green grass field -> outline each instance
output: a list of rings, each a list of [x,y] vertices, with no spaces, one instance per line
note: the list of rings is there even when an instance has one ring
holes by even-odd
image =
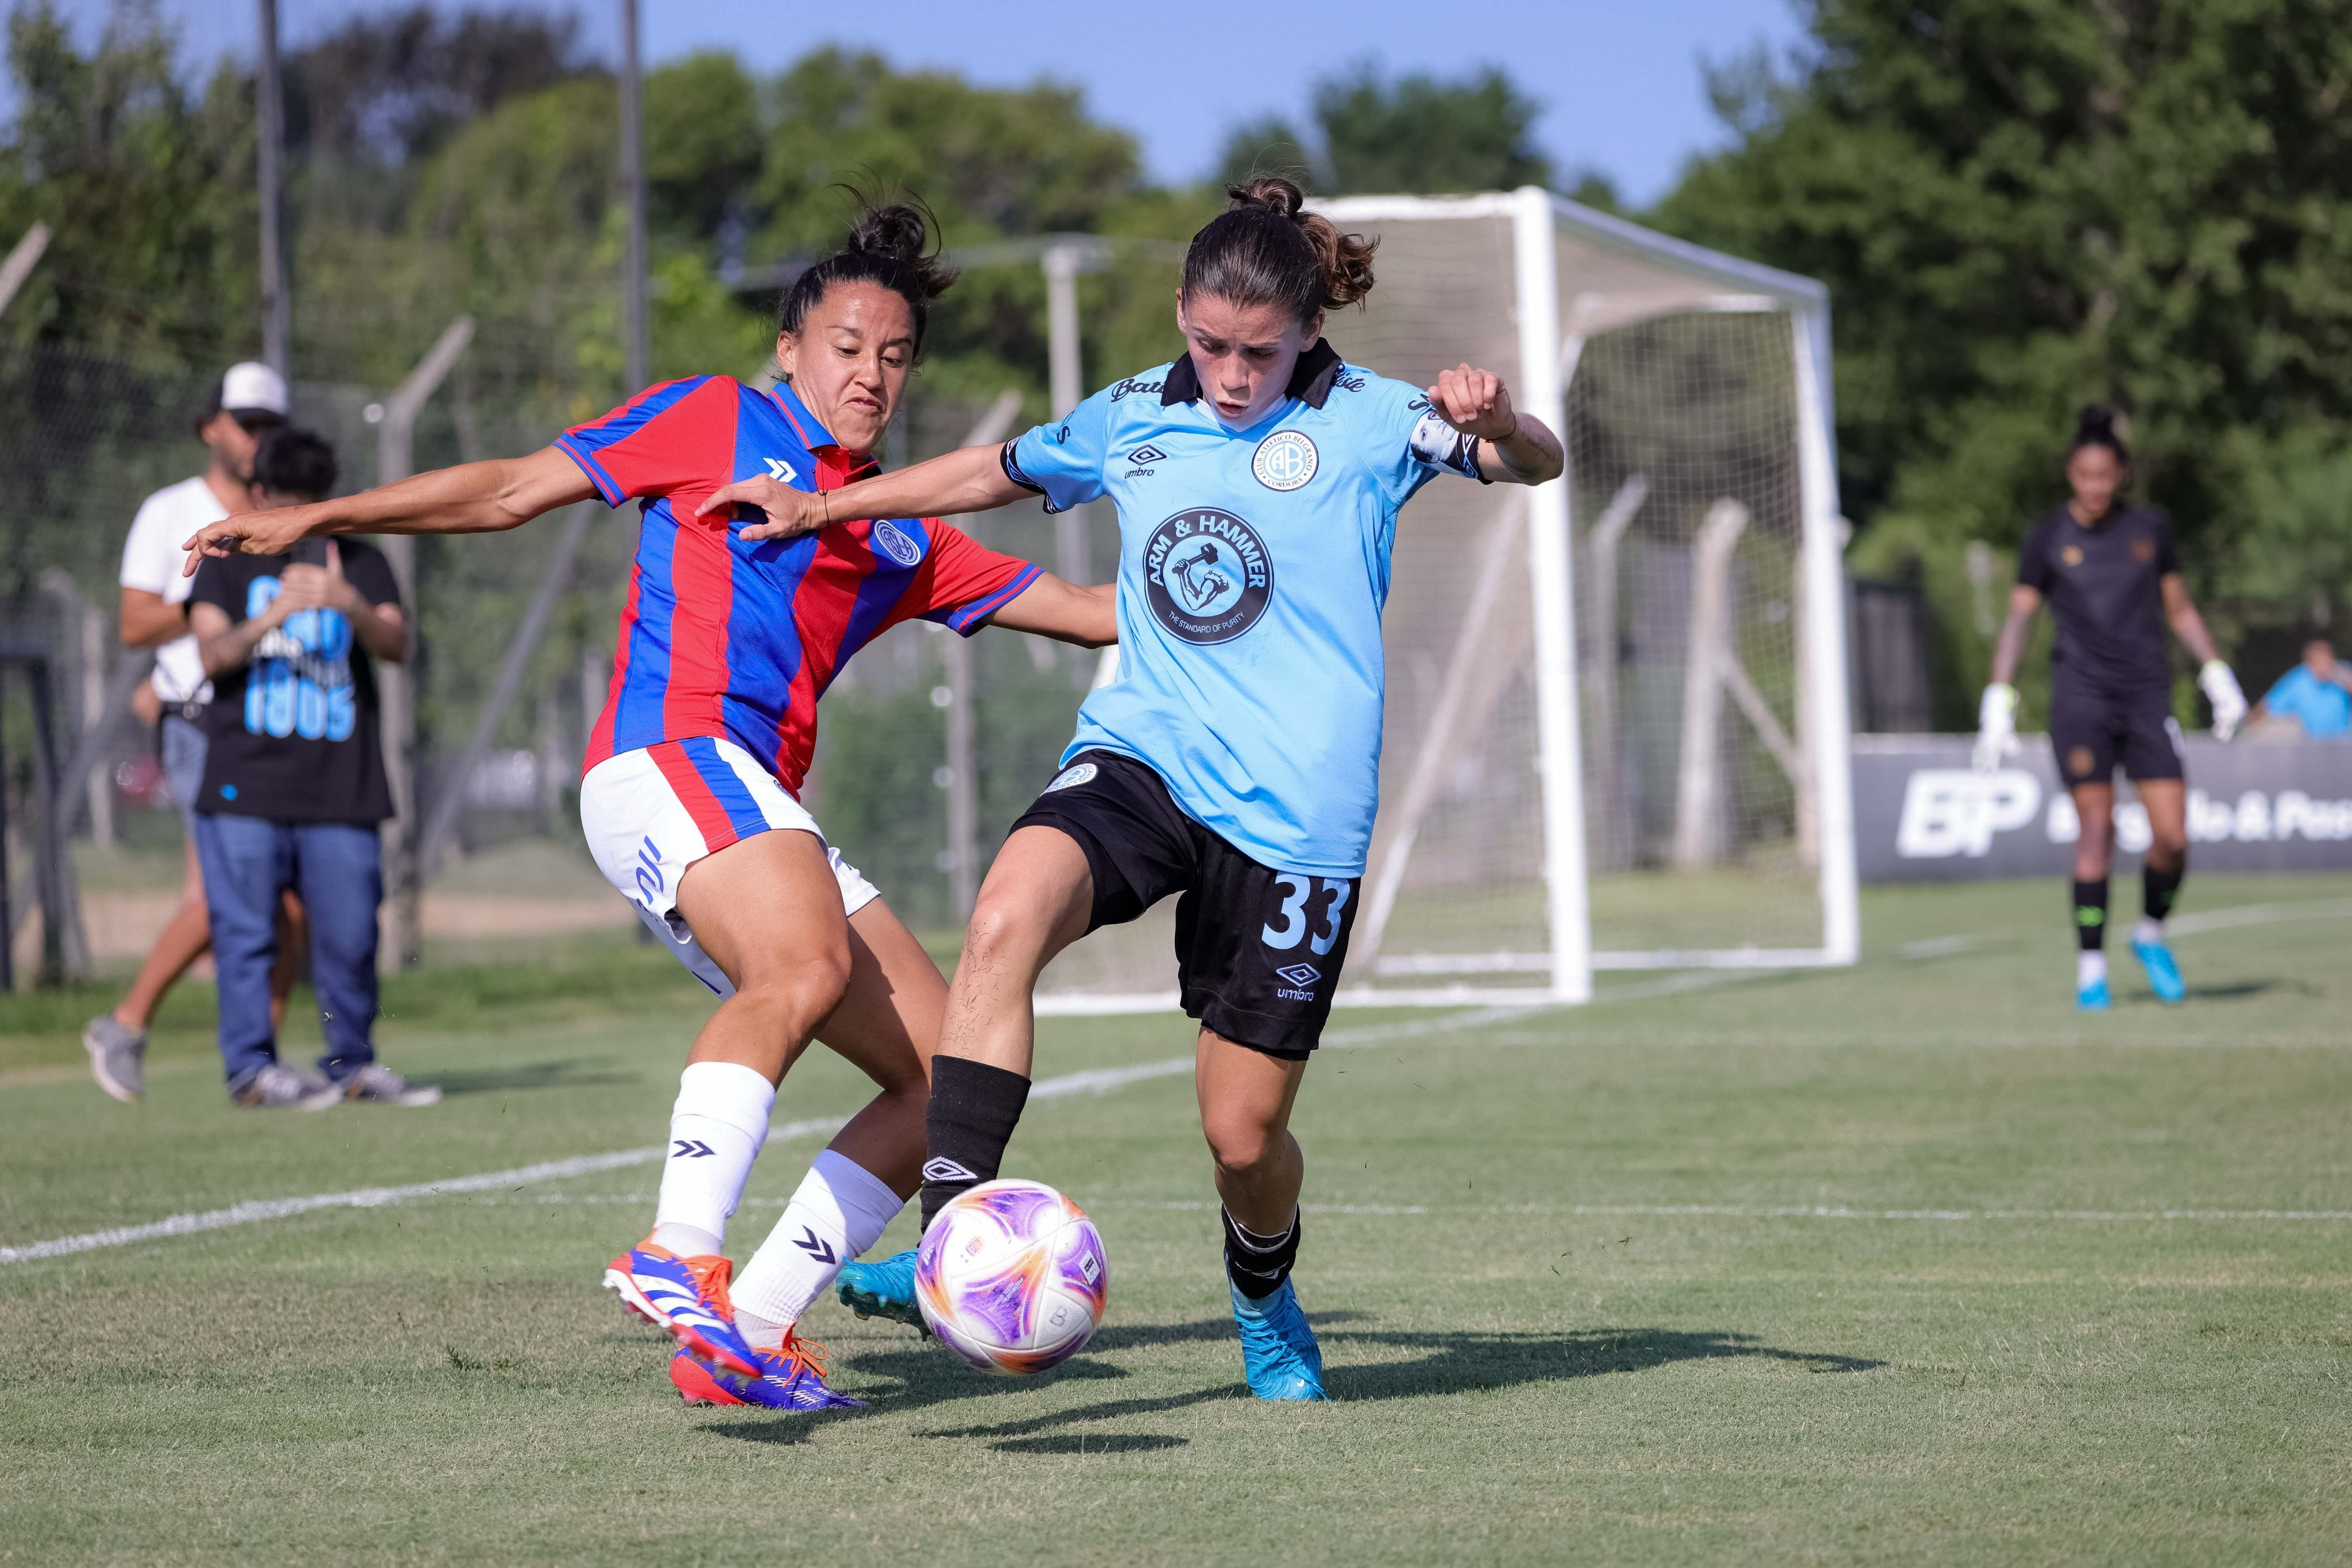
[[[2078,1019],[2055,883],[1872,893],[1861,968],[1712,982],[1613,976],[1598,1007],[1512,1016],[1343,1013],[1297,1118],[1310,1163],[1301,1294],[1324,1335],[1334,1405],[1273,1408],[1242,1397],[1189,1083],[1173,1075],[1034,1105],[1009,1168],[1066,1187],[1102,1225],[1114,1260],[1111,1310],[1093,1347],[1057,1375],[1015,1384],[968,1374],[906,1332],[821,1306],[809,1323],[870,1413],[826,1418],[682,1409],[664,1379],[665,1345],[596,1290],[600,1264],[647,1222],[654,1166],[297,1217],[0,1267],[0,1562],[1320,1563],[1847,1561],[2342,1563],[2352,1541],[2352,879],[2193,880],[2186,1008],[2158,1009],[2120,953],[2117,1012]],[[496,970],[427,970],[388,993],[387,1056],[451,1090],[440,1108],[268,1118],[225,1104],[196,991],[174,1002],[142,1107],[117,1107],[88,1084],[74,1036],[92,996],[0,998],[0,1247],[262,1199],[423,1182],[657,1143],[678,1060],[706,1006],[659,954],[619,944]],[[1181,1019],[1048,1022],[1040,1076],[1171,1059],[1190,1050]],[[814,1144],[772,1142],[731,1241],[740,1258],[760,1240]],[[860,1097],[846,1072],[813,1060],[779,1100],[779,1121],[845,1112]]]

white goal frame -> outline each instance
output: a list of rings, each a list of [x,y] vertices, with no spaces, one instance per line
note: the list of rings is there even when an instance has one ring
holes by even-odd
[[[1564,434],[1567,393],[1586,342],[1594,335],[1667,315],[1693,312],[1773,312],[1788,317],[1794,368],[1801,537],[1804,722],[1795,743],[1808,767],[1823,933],[1817,947],[1596,951],[1590,917],[1570,524],[1571,475],[1534,489],[1526,499],[1535,644],[1549,950],[1543,954],[1471,955],[1440,961],[1424,973],[1546,973],[1549,988],[1456,985],[1426,991],[1354,986],[1339,994],[1342,1004],[1402,1006],[1545,1000],[1573,1004],[1591,1000],[1595,969],[1779,968],[1853,965],[1860,952],[1850,768],[1845,594],[1833,442],[1828,289],[1819,281],[1678,241],[1530,185],[1515,191],[1457,197],[1366,196],[1314,204],[1336,223],[1387,225],[1421,221],[1505,218],[1511,222],[1519,363],[1514,395],[1518,405]],[[1608,280],[1562,299],[1561,238],[1612,260]],[[1392,897],[1403,871],[1402,855],[1367,869],[1366,915]],[[1416,824],[1408,821],[1392,838],[1409,848]]]

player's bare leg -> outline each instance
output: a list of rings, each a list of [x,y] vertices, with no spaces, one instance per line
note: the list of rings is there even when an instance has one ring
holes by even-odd
[[[1223,1203],[1226,1268],[1248,1383],[1260,1397],[1283,1400],[1321,1400],[1321,1355],[1290,1281],[1300,1239],[1298,1199],[1304,1176],[1304,1155],[1286,1126],[1307,1064],[1255,1051],[1203,1029],[1197,1040],[1195,1079],[1203,1132],[1213,1155],[1215,1184]]]
[[[2166,938],[2165,925],[2185,877],[2188,845],[2185,780],[2177,779],[2135,780],[2135,787],[2147,817],[2150,839],[2143,862],[2143,913],[2132,934],[2132,950],[2144,967],[2155,995],[2165,1003],[2179,1002],[2185,996],[2185,985]]]
[[[733,988],[697,1037],[681,1076],[652,1234],[606,1269],[605,1282],[634,1311],[664,1327],[697,1359],[734,1376],[760,1380],[768,1369],[735,1327],[728,1289],[732,1268],[721,1250],[727,1220],[736,1209],[768,1129],[777,1084],[842,998],[851,970],[849,931],[837,880],[821,841],[812,832],[783,829],[742,839],[693,862],[678,880],[676,912]]]
[[[876,898],[850,917],[851,976],[842,1001],[818,1030],[820,1040],[866,1072],[881,1091],[824,1149],[733,1289],[737,1322],[748,1342],[760,1350],[781,1349],[808,1307],[870,1248],[919,1183],[924,1150],[928,1062],[946,1001],[947,986],[930,957],[882,901]],[[861,1281],[854,1276],[845,1284],[845,1301],[863,1315],[905,1316],[850,1288]]]
[[[1087,856],[1076,841],[1058,829],[1032,825],[1012,833],[982,883],[950,993],[932,1076],[921,1211],[925,1229],[947,1201],[997,1175],[1003,1150],[1025,1104],[1034,1043],[1034,988],[1047,962],[1087,932],[1095,892]]]

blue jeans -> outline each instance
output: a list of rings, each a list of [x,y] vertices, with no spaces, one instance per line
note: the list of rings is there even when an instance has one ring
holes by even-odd
[[[383,893],[380,837],[373,825],[285,821],[199,810],[194,817],[218,982],[218,1043],[233,1092],[278,1058],[269,1016],[269,979],[277,956],[277,915],[284,890],[293,887],[309,913],[312,984],[320,1008],[325,1050],[318,1066],[337,1081],[375,1060],[370,1034],[377,1011],[377,916]]]

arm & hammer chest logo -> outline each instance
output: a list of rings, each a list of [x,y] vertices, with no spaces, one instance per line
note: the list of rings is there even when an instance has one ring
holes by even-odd
[[[1143,551],[1143,570],[1150,609],[1160,624],[1178,639],[1199,645],[1219,644],[1242,636],[1259,621],[1271,598],[1272,564],[1261,538],[1247,521],[1220,508],[1194,507],[1171,516],[1150,533]]]

